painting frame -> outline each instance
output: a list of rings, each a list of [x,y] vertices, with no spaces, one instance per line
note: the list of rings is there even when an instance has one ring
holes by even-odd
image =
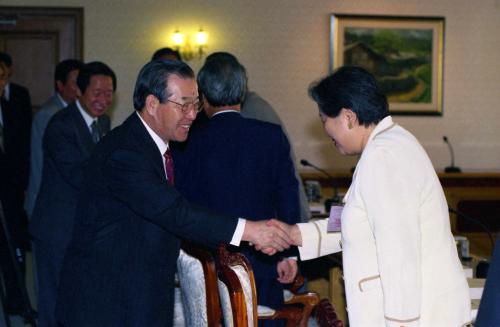
[[[379,84],[388,98],[389,110],[392,115],[443,115],[443,72],[445,17],[391,16],[332,14],[330,18],[330,72],[344,65],[360,65],[375,75]]]

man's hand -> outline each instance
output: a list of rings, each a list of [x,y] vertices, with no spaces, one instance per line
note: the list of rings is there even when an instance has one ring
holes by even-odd
[[[295,279],[298,270],[297,261],[294,259],[285,258],[277,264],[278,281],[281,283],[286,284],[292,283]]]
[[[267,223],[268,226],[273,226],[278,228],[284,231],[291,239],[291,245],[301,246],[302,244],[302,238],[300,230],[296,224],[294,225],[290,225],[276,219],[270,219]]]
[[[291,240],[286,232],[278,226],[269,224],[266,224],[266,221],[253,221],[247,220],[245,224],[242,240],[247,241],[253,244],[257,250],[261,250],[264,254],[272,255],[279,251],[289,248]]]

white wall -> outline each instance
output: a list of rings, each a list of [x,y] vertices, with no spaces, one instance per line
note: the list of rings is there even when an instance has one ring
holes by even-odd
[[[176,29],[194,32],[201,26],[209,33],[209,52],[223,50],[234,53],[249,71],[250,87],[262,95],[276,108],[286,125],[298,158],[306,158],[330,170],[346,170],[354,165],[356,158],[348,158],[338,155],[329,140],[323,135],[314,103],[307,97],[307,88],[310,83],[328,73],[329,55],[329,18],[332,13],[382,15],[445,16],[444,85],[444,113],[442,117],[395,117],[396,120],[416,135],[428,152],[437,170],[441,170],[450,163],[448,152],[441,135],[448,135],[455,147],[456,163],[466,171],[500,171],[500,53],[500,0],[415,0],[339,1],[323,0],[310,1],[292,0],[131,0],[127,1],[113,0],[2,0],[1,5],[24,6],[45,6],[84,7],[84,61],[100,60],[109,64],[117,72],[118,84],[116,104],[112,119],[115,126],[123,121],[132,111],[131,94],[138,71],[156,48],[169,45],[170,34]],[[195,60],[189,62],[196,71],[203,61]]]

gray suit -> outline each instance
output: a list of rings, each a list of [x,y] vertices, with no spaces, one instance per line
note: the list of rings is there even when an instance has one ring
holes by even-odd
[[[38,322],[40,326],[55,326],[55,311],[56,295],[63,258],[72,233],[74,217],[77,211],[77,200],[79,192],[84,182],[84,170],[95,145],[89,128],[75,102],[67,107],[54,115],[46,127],[43,139],[43,169],[42,180],[30,223],[30,231],[34,241],[34,254],[36,266],[38,286]],[[110,118],[104,114],[97,122],[103,136],[110,129]]]
[[[257,94],[249,91],[247,93],[241,109],[241,115],[246,118],[250,118],[272,123],[276,124],[281,126],[288,139],[290,139],[283,123],[271,105]],[[295,165],[296,159],[292,146],[290,146],[290,153],[292,161],[294,164],[295,173],[296,177],[299,182],[299,193],[301,221],[305,222],[309,221],[310,215],[311,217],[308,203],[303,184],[297,170]]]
[[[64,105],[60,98],[55,94],[46,101],[35,115],[32,123],[31,142],[31,147],[30,170],[29,181],[24,206],[29,219],[31,220],[32,213],[34,208],[37,195],[40,188],[43,166],[43,154],[42,141],[44,132],[48,123],[53,115],[64,107]]]

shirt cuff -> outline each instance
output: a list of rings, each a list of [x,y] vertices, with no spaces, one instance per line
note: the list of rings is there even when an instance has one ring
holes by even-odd
[[[242,218],[238,218],[238,223],[236,227],[235,231],[231,240],[230,244],[234,246],[240,246],[241,240],[242,240],[243,234],[245,228],[246,222],[246,220]]]

